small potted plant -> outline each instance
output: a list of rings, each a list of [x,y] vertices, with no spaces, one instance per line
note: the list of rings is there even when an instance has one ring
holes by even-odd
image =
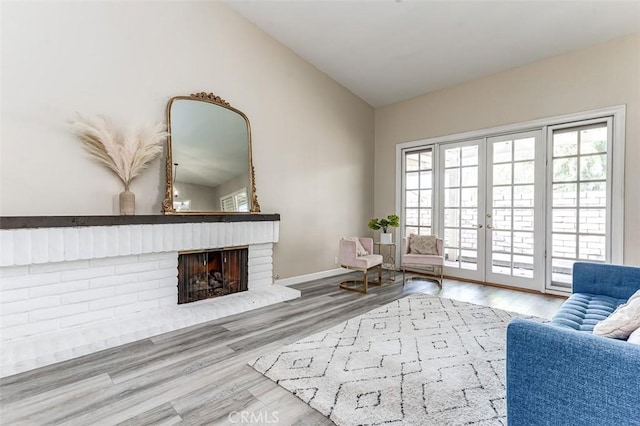
[[[382,229],[382,233],[380,235],[380,242],[383,244],[392,244],[392,234],[387,232],[388,227],[399,227],[399,217],[394,214],[388,216],[385,218],[378,219],[373,217],[368,223],[368,227],[373,230],[378,230]]]

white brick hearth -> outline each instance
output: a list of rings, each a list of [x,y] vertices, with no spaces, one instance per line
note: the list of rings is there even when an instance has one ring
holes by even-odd
[[[256,221],[252,222],[136,225],[0,230],[0,322],[2,353],[0,373],[2,377],[159,334],[298,297],[299,291],[273,284],[272,247],[278,240],[279,222]],[[177,306],[177,277],[178,251],[222,248],[248,245],[248,291]]]

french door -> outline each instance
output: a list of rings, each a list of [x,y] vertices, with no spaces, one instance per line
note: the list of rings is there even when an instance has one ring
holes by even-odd
[[[440,234],[444,240],[444,254],[445,270],[447,274],[461,278],[483,281],[485,254],[484,250],[485,230],[483,219],[484,215],[485,192],[482,186],[481,176],[485,176],[484,151],[483,139],[445,145],[440,149],[439,198],[439,217],[443,219]]]
[[[624,263],[624,223],[625,107],[613,107],[601,110],[579,113],[401,144],[397,145],[398,182],[399,195],[397,202],[401,212],[402,234],[436,235],[444,239],[444,273],[448,276],[515,287],[566,294],[572,290],[572,265],[577,261]]]
[[[533,131],[448,144],[440,146],[438,182],[438,201],[439,233],[444,239],[445,275],[517,287],[540,290],[544,279],[544,263],[533,261],[544,257],[544,189],[545,167],[543,161],[545,148],[541,141],[541,131]]]
[[[542,290],[544,279],[544,262],[540,261],[544,256],[544,191],[545,165],[543,161],[545,148],[541,140],[541,131],[533,131],[488,138],[486,140],[487,156],[487,206],[485,214],[487,233],[485,248],[488,255],[485,267],[485,281],[500,284],[530,289]]]

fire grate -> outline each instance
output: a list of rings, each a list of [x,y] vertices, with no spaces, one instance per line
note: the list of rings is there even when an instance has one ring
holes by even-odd
[[[248,248],[235,248],[179,253],[178,264],[178,304],[188,303],[248,290]]]

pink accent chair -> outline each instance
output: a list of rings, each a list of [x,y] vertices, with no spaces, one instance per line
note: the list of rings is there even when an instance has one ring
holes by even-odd
[[[383,257],[379,254],[373,254],[373,238],[358,238],[364,249],[370,254],[362,256],[358,256],[355,241],[340,240],[339,253],[339,262],[342,267],[363,272],[363,280],[351,280],[340,282],[340,288],[367,294],[368,285],[381,285],[382,281],[382,267]],[[372,269],[378,269],[378,277],[377,281],[368,281],[368,271]]]
[[[405,275],[406,271],[420,274],[437,282],[442,287],[444,261],[443,250],[443,239],[437,238],[436,245],[438,255],[425,255],[414,253],[409,253],[409,237],[403,237],[401,248],[401,265],[403,273],[403,287],[405,283]],[[437,268],[439,268],[439,275],[435,274]]]

